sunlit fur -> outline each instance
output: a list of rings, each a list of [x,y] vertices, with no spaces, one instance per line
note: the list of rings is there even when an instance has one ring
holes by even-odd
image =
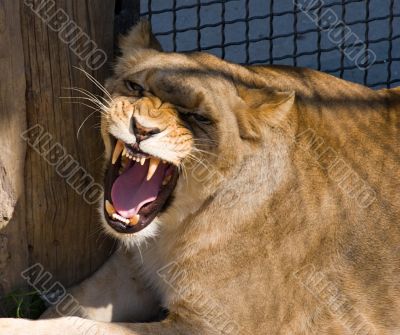
[[[289,333],[346,333],[346,326],[328,313],[322,313],[314,321],[312,311],[319,306],[291,275],[309,262],[323,271],[351,299],[370,327],[381,329],[389,320],[400,320],[399,286],[395,278],[400,276],[399,259],[394,252],[400,240],[399,230],[393,226],[399,219],[399,197],[393,182],[399,183],[399,162],[393,154],[397,147],[393,146],[394,131],[398,131],[399,98],[396,90],[376,92],[311,70],[280,67],[260,68],[246,68],[224,62],[212,56],[200,53],[186,55],[161,52],[151,37],[147,23],[143,23],[122,41],[122,55],[115,67],[115,75],[107,81],[107,89],[120,99],[127,99],[123,80],[128,79],[140,84],[151,97],[137,100],[138,105],[148,104],[150,98],[171,108],[151,125],[161,127],[180,127],[180,132],[170,133],[168,139],[176,142],[180,136],[193,138],[184,156],[177,160],[172,150],[164,158],[187,167],[181,173],[173,202],[168,210],[159,217],[152,230],[136,236],[118,236],[126,243],[136,241],[141,247],[145,264],[149,263],[145,277],[158,287],[159,283],[150,273],[163,265],[157,255],[170,251],[170,261],[192,258],[188,271],[196,271],[195,260],[203,257],[216,265],[210,270],[211,282],[219,282],[224,272],[236,288],[230,291],[231,296],[237,298],[238,290],[249,290],[263,297],[261,317],[251,307],[255,302],[231,302],[227,310],[253,334],[262,329],[269,329],[269,333]],[[297,136],[310,127],[325,140],[325,146],[336,150],[356,172],[369,182],[378,193],[384,192],[391,209],[383,218],[381,201],[363,210],[319,169],[313,152],[305,152],[296,141]],[[174,105],[201,113],[213,121],[206,137],[191,133],[181,124]],[[227,301],[225,288],[206,284],[207,280],[197,273],[192,279],[202,290]],[[396,275],[374,280],[366,292],[362,287],[362,276],[374,276],[374,265],[393,270]],[[370,254],[365,238],[372,243],[374,252],[385,253],[385,258],[348,258],[345,249]],[[372,305],[383,306],[383,296],[391,297],[393,305],[387,303],[386,313],[381,313],[371,305],[365,306],[361,301],[374,297]],[[371,131],[387,148],[382,150],[364,135],[373,124]],[[252,274],[262,271],[248,284],[242,275],[235,275],[236,267]],[[162,156],[164,143],[155,137],[148,149],[160,147],[154,153]],[[157,238],[149,252],[141,242],[143,236]],[[380,170],[377,177],[373,160],[378,160],[389,168]],[[276,298],[282,314],[270,317]],[[379,226],[391,231],[382,241],[379,237]],[[265,274],[274,268],[286,267],[272,278]],[[257,330],[249,326],[255,318],[265,325]],[[211,253],[214,247],[225,256],[215,259]],[[164,292],[166,301],[172,303],[176,298]],[[394,285],[398,287],[385,295],[382,290]],[[235,262],[229,265],[222,260],[233,256]],[[178,251],[178,245],[189,245],[193,247]],[[400,330],[398,321],[388,328]],[[248,267],[249,263],[259,264],[260,268]],[[370,294],[378,287],[382,294]],[[344,140],[345,135],[357,140]],[[123,134],[119,128],[113,135]],[[363,150],[370,152],[367,157],[362,154]],[[381,115],[394,122],[385,122]],[[203,150],[196,152],[196,143]],[[369,233],[360,233],[367,226]],[[289,292],[299,292],[297,298]],[[263,283],[275,288],[269,290]],[[108,132],[113,132],[109,122]],[[247,310],[253,314],[246,317]],[[339,130],[339,125],[348,131]],[[195,157],[195,163],[188,158]]]
[[[232,334],[305,334],[400,334],[400,328],[400,150],[400,89],[375,91],[313,70],[280,66],[247,67],[231,64],[205,53],[182,54],[161,52],[147,22],[140,22],[121,42],[122,56],[116,62],[114,75],[106,82],[107,93],[102,112],[102,133],[106,148],[105,157],[108,163],[111,155],[110,134],[128,141],[135,141],[127,126],[133,106],[148,106],[141,121],[172,131],[150,141],[146,149],[180,166],[180,176],[170,207],[142,232],[126,236],[108,230],[128,248],[128,253],[120,251],[92,277],[71,291],[82,306],[89,306],[90,313],[81,316],[102,321],[150,321],[155,319],[156,306],[160,304],[169,310],[169,316],[162,322],[123,324],[88,322],[108,333],[128,335],[221,334],[220,327],[229,323]],[[334,153],[347,164],[357,185],[364,183],[375,192],[375,199],[367,206],[360,204],[351,187],[344,188],[346,180],[337,166],[323,167]],[[182,112],[199,113],[211,120],[210,124],[188,126],[182,119]],[[145,88],[142,96],[127,91],[123,80],[130,80]],[[162,117],[150,119],[147,110],[158,110],[161,103],[167,106]],[[176,144],[182,136],[190,139],[183,154]],[[307,130],[315,131],[316,141],[303,143]],[[64,319],[61,327],[67,334],[77,334]],[[45,335],[58,326],[56,321],[47,321]]]

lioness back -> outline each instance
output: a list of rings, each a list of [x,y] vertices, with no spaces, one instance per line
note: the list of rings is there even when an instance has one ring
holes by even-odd
[[[105,230],[136,252],[132,263],[138,263],[138,278],[153,290],[157,299],[170,313],[167,321],[156,326],[167,325],[182,334],[310,334],[400,334],[400,205],[399,90],[376,91],[313,70],[280,66],[243,67],[204,53],[179,54],[162,52],[152,36],[147,24],[141,24],[121,41],[122,55],[115,68],[115,73],[106,83],[111,99],[102,116],[102,133],[105,144],[107,170],[102,215]]]
[[[273,218],[268,219],[266,225],[274,223],[273,238],[267,237],[265,244],[281,245],[275,252],[279,255],[280,266],[299,269],[295,276],[299,281],[294,283],[293,291],[306,288],[310,299],[310,314],[303,320],[311,323],[324,318],[320,315],[329,312],[333,321],[326,321],[326,331],[331,334],[337,326],[338,334],[342,334],[345,328],[350,334],[362,329],[366,333],[379,333],[383,329],[396,333],[400,332],[400,147],[400,89],[374,91],[363,86],[344,81],[326,74],[307,69],[269,66],[251,68],[263,76],[270,86],[280,90],[295,89],[298,106],[298,130],[293,140],[297,148],[292,153],[291,177],[293,178],[276,198],[266,204],[265,213],[273,213]],[[299,307],[308,299],[300,293]],[[288,297],[288,304],[299,298]],[[302,261],[293,267],[298,258]]]

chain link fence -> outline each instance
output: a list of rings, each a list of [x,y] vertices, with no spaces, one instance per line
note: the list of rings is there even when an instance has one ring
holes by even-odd
[[[282,64],[314,68],[374,88],[393,87],[400,83],[400,0],[208,0],[141,0],[140,7],[141,16],[147,16],[152,24],[155,34],[166,51],[190,52],[195,51],[206,51],[233,62],[245,64]]]

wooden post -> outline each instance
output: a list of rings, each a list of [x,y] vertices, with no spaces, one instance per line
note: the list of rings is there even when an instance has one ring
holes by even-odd
[[[19,137],[26,127],[25,82],[25,73],[20,20],[20,6],[18,1],[0,0],[0,117],[0,141],[1,145],[0,156],[0,296],[18,286],[23,285],[23,281],[20,275],[21,271],[28,265],[25,218],[25,207],[24,164],[26,143]]]
[[[98,268],[111,253],[113,242],[102,234],[98,218],[97,205],[89,203],[94,199],[95,188],[102,184],[101,175],[103,147],[99,131],[100,113],[77,102],[94,106],[90,101],[70,98],[84,95],[70,88],[77,87],[101,96],[101,91],[90,81],[80,69],[84,70],[101,82],[110,74],[110,62],[113,56],[115,0],[92,1],[88,0],[0,0],[0,104],[1,108],[0,135],[1,140],[0,163],[0,295],[26,284],[21,277],[21,271],[31,265],[38,263],[64,285],[69,286],[78,282]],[[131,1],[123,0],[122,6],[132,10]],[[89,190],[92,186],[92,198]],[[121,0],[117,1],[121,8]]]

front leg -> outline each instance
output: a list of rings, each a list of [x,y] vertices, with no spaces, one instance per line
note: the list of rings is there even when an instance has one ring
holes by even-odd
[[[146,287],[142,284],[137,275],[138,271],[135,267],[133,257],[129,254],[122,251],[116,251],[112,257],[94,274],[80,284],[68,291],[80,306],[71,314],[66,307],[61,304],[53,306],[42,315],[41,319],[53,318],[67,316],[77,316],[88,319],[107,322],[114,321],[124,322],[131,321],[150,321],[157,318],[159,311],[159,302],[153,293]]]
[[[61,318],[35,321],[22,319],[0,318],[0,334],[15,335],[53,335],[58,334],[81,335],[108,335],[107,333],[97,328],[93,321],[76,317],[63,317]]]
[[[200,322],[185,320],[176,315],[161,322],[147,323],[108,323],[84,319],[77,317],[66,317],[55,319],[33,321],[20,319],[0,319],[0,326],[1,334],[14,335],[57,335],[61,334],[76,335],[171,335],[192,335],[196,334],[213,335],[219,334],[219,332],[208,327]]]

